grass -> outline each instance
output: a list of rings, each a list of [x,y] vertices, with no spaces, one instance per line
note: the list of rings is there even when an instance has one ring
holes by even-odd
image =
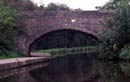
[[[8,59],[13,58],[17,58],[19,57],[7,56],[0,56],[0,59]]]
[[[98,52],[98,50],[96,46],[88,46],[86,47],[80,47],[66,48],[59,48],[44,50],[37,50],[32,52],[37,53],[51,53],[51,55],[54,59],[54,57],[59,57],[68,55],[72,54],[71,55],[77,54],[88,53]]]
[[[6,50],[6,55],[2,53],[0,53],[0,59],[4,59],[15,58],[22,57],[24,55],[16,51],[12,50],[13,51]]]
[[[64,48],[58,48],[54,49],[50,49],[44,50],[38,50],[32,52],[40,53],[44,53],[55,52],[60,51],[66,49]]]
[[[37,53],[46,53],[57,52],[62,51],[68,49],[66,50],[71,50],[77,48],[87,48],[91,50],[92,49],[97,47],[95,46],[89,46],[87,47],[79,47],[67,48],[57,48],[53,49],[41,50],[32,51],[32,52]]]

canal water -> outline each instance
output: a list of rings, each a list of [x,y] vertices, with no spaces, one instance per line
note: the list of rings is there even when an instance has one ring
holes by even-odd
[[[130,82],[130,63],[128,62],[121,62],[107,61],[99,60],[85,54],[81,54],[83,55],[77,55],[62,57],[56,58],[49,61],[47,66],[33,70],[23,73],[22,73],[8,77],[0,79],[0,82]]]

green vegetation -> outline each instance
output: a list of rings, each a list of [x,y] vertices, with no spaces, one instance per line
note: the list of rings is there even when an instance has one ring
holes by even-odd
[[[130,63],[128,62],[122,63],[124,62],[120,63],[119,62],[119,66],[121,70],[125,75],[130,76]]]
[[[3,0],[6,6],[12,7],[11,8],[16,10],[19,11],[30,11],[37,10],[38,9],[37,5],[36,5],[30,0]]]
[[[17,16],[15,12],[16,12],[16,11],[8,6],[5,5],[3,0],[0,0],[0,56],[9,56],[11,57],[20,56],[15,54],[18,54],[14,51],[15,45],[14,46],[15,42],[16,36],[17,35],[19,30],[18,31],[17,20]]]
[[[114,11],[122,4],[121,1],[126,1],[124,0],[112,0],[110,1],[103,6],[98,6],[95,8],[102,10],[104,10],[107,11],[105,10],[110,11]]]
[[[20,53],[19,52],[14,50],[10,50],[4,49],[4,53],[5,52],[4,54],[2,50],[0,50],[1,55],[0,53],[0,59],[12,58],[21,57],[24,55]],[[6,54],[5,55],[5,53],[6,53]]]
[[[88,53],[98,52],[98,50],[96,46],[89,46],[87,47],[80,47],[66,48],[62,48],[52,49],[42,50],[32,51],[35,53],[51,53],[51,54],[53,57],[58,56],[63,56],[69,54],[75,54]]]
[[[73,11],[71,10],[78,11],[83,11],[80,9],[73,9],[69,8],[66,4],[54,3],[52,2],[50,3],[46,6],[43,4],[40,5],[40,7],[35,4],[30,0],[4,0],[5,4],[9,6],[14,9],[16,9],[18,11],[33,11],[37,10],[44,11],[71,11],[69,10]]]
[[[112,58],[130,59],[130,15],[130,9],[129,0],[113,0],[113,1],[106,3],[103,7],[99,7],[100,10],[105,10],[114,12],[112,18],[109,18],[106,23],[106,27],[112,29],[99,34],[99,38],[100,46],[99,44],[101,54],[98,56],[101,58],[107,58],[114,59]],[[22,56],[14,50],[15,48],[15,43],[16,37],[21,29],[22,28],[18,28],[18,18],[16,14],[16,11],[36,10],[51,11],[64,11],[62,10],[68,11],[73,10],[64,4],[60,4],[50,3],[47,7],[41,6],[39,7],[37,6],[29,0],[25,1],[21,0],[14,0],[14,2],[10,2],[10,0],[0,0],[0,56],[4,58],[5,57],[15,57]],[[96,40],[91,37],[85,36],[84,34],[73,32],[72,34],[72,30],[70,33],[61,31],[62,32],[52,34],[45,36],[46,41],[42,40],[40,41],[42,42],[37,42],[35,46],[34,44],[32,47],[32,50],[35,50],[48,48],[55,48],[47,50],[40,50],[35,52],[40,52],[44,53],[49,52],[56,52],[65,51],[67,47],[68,51],[70,47],[75,47],[79,46],[88,45],[89,46],[93,44],[94,45],[96,44]],[[45,46],[44,47],[40,44],[45,44]],[[65,47],[66,48],[61,48],[61,47]],[[58,48],[59,49],[55,49],[56,48]]]
[[[119,58],[126,59],[130,59],[130,46],[128,45],[123,48],[121,50],[119,54]]]
[[[21,56],[0,56],[0,59],[5,59],[16,58],[23,57]]]
[[[126,59],[130,59],[130,50],[129,52],[130,48],[129,44],[130,40],[130,10],[129,1],[127,0],[123,1],[120,1],[120,4],[117,5],[116,8],[113,13],[114,13],[111,19],[106,23],[106,27],[111,28],[111,30],[110,31],[106,31],[102,33],[99,35],[100,47],[101,53],[100,57],[103,58],[117,58]]]
[[[51,3],[53,2],[49,3],[47,7],[43,7],[45,8],[42,10],[49,11],[70,11],[71,10],[67,5],[63,4],[61,4]]]
[[[39,53],[47,53],[60,51],[66,49],[64,48],[59,48],[55,49],[51,49],[41,50],[32,51],[34,52]]]
[[[38,8],[36,8],[44,11],[81,11],[83,10],[79,8],[77,9],[72,9],[65,4],[55,3],[52,2],[50,3],[45,7],[44,4],[42,5]]]

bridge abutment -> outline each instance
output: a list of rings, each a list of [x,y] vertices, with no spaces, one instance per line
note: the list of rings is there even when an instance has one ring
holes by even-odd
[[[26,41],[25,37],[17,37],[16,46],[16,50],[25,55],[25,56],[29,56],[29,45]]]

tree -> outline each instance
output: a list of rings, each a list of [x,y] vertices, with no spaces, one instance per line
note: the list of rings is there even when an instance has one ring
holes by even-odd
[[[97,6],[96,8],[100,10],[103,10],[112,11],[116,9],[117,9],[117,6],[118,8],[121,4],[121,1],[123,0],[111,0],[103,6]]]
[[[130,50],[125,48],[130,48],[129,44],[130,45],[129,41],[130,43],[130,11],[129,0],[124,0],[126,1],[120,1],[120,5],[118,4],[114,12],[113,12],[114,14],[107,24],[106,24],[108,28],[110,27],[113,29],[109,32],[105,32],[105,34],[101,34],[101,35],[99,39],[101,43],[101,47],[103,48],[100,48],[106,52],[104,53],[109,52],[106,56],[109,57],[109,56],[114,57],[112,56],[120,57],[121,54],[121,56],[125,55],[125,56],[130,58],[129,53],[130,52],[126,53],[125,54],[124,49],[128,50]]]
[[[45,7],[45,11],[70,11],[70,9],[67,5],[63,4],[50,3],[49,3],[47,7]]]
[[[0,0],[0,51],[1,49],[0,54],[3,53],[4,53],[5,56],[6,51],[14,47],[15,39],[16,36],[18,32],[16,21],[16,17],[15,10],[12,9],[7,6],[6,7],[3,1],[3,0]]]
[[[5,5],[6,5],[12,8],[17,10],[18,11],[31,11],[39,9],[37,8],[39,7],[35,5],[32,1],[28,0],[4,0]]]

